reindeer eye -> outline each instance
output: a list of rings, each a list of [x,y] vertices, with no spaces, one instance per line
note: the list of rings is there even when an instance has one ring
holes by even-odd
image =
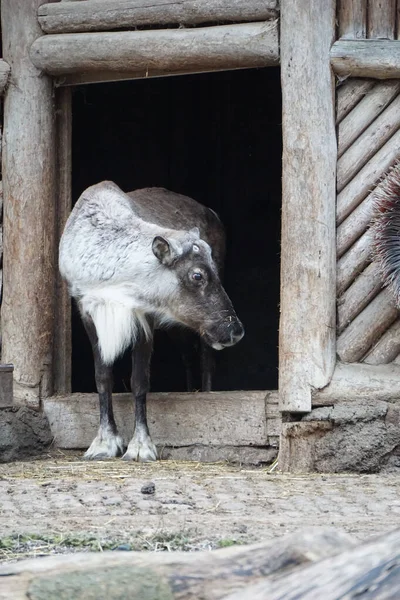
[[[192,279],[195,281],[201,281],[203,279],[203,275],[199,272],[194,272],[192,275]]]

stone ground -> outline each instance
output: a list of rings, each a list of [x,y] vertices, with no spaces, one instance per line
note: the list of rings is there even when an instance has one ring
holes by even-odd
[[[57,552],[112,549],[167,550],[193,550],[214,548],[269,539],[311,526],[334,526],[362,540],[400,527],[400,477],[395,475],[316,475],[294,476],[271,473],[266,468],[252,469],[222,464],[206,464],[168,461],[151,464],[136,464],[115,460],[91,463],[83,460],[80,453],[56,451],[39,459],[0,465],[0,560],[5,561]],[[155,493],[142,493],[150,490],[141,488],[150,482],[155,484]]]

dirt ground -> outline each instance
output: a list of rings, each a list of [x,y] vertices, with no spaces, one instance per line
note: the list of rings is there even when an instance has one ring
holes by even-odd
[[[266,468],[250,469],[227,465],[164,461],[151,464],[126,463],[118,459],[100,462],[85,462],[80,453],[56,451],[40,459],[0,465],[0,561],[10,561],[25,557],[80,550],[99,551],[106,549],[166,551],[208,549],[265,540],[311,526],[334,526],[362,539],[400,527],[400,478],[395,475],[321,475],[291,476],[268,472]]]

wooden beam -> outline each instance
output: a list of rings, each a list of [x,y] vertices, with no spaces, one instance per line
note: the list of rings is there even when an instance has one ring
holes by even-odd
[[[342,77],[365,77],[379,79],[395,79],[400,77],[400,41],[396,40],[360,40],[356,41],[344,40],[339,40],[332,45],[331,52],[331,63],[336,74]]]
[[[397,319],[393,324],[383,335],[364,360],[365,363],[373,365],[387,364],[396,359],[400,352],[400,319]]]
[[[336,121],[338,125],[362,99],[369,91],[373,87],[374,83],[372,80],[357,79],[352,79],[342,82],[337,89],[337,114]]]
[[[358,277],[354,282],[338,300],[338,333],[340,334],[371,301],[379,292],[382,288],[382,276],[378,265],[374,262],[369,265]],[[398,354],[396,353],[393,358]]]
[[[371,261],[373,241],[373,237],[371,232],[369,229],[365,234],[361,236],[338,262],[337,267],[337,295],[340,296],[351,284],[355,279]]]
[[[366,37],[367,9],[367,4],[365,0],[339,0],[338,9],[339,33],[339,37],[345,39],[362,39]]]
[[[46,4],[40,7],[38,13],[39,23],[45,33],[70,33],[113,30],[176,24],[177,25],[198,25],[203,23],[264,21],[277,18],[279,13],[277,0],[248,0],[244,4],[243,0],[187,0],[183,2],[175,0],[114,0],[110,6],[109,0],[87,0],[83,2],[61,2],[54,4]]]
[[[246,391],[242,392],[181,393],[154,393],[148,395],[148,417],[150,430],[154,441],[164,456],[177,456],[201,460],[205,460],[235,458],[250,462],[258,456],[265,456],[265,450],[270,446],[276,447],[280,430],[280,419],[277,392]],[[71,394],[44,399],[44,411],[48,418],[56,446],[63,448],[87,448],[95,436],[99,425],[98,394]],[[113,400],[116,422],[120,433],[127,443],[133,435],[133,402],[130,394],[115,394]],[[244,460],[247,454],[252,460]],[[257,455],[256,446],[261,450]]]
[[[92,81],[179,74],[185,73],[271,66],[279,64],[278,27],[276,22],[268,22],[189,29],[177,29],[51,35],[43,36],[33,43],[30,53],[32,61],[37,68],[48,74],[65,78],[64,82],[69,83],[67,76],[82,75],[87,80],[91,77]]]
[[[281,572],[287,577],[288,570],[336,555],[355,546],[355,540],[346,533],[330,528],[313,528],[261,543],[211,551],[193,552],[125,552],[119,551],[84,553],[43,557],[0,566],[0,597],[4,600],[18,600],[29,598],[40,600],[47,598],[73,599],[84,598],[129,598],[141,600],[221,600],[234,591],[244,591],[246,586],[269,576],[275,576]]]
[[[0,95],[3,95],[5,91],[6,87],[8,83],[10,72],[10,67],[8,63],[4,60],[0,58]]]
[[[28,51],[32,43],[42,33],[37,21],[37,10],[42,0],[3,0],[1,10],[4,59],[10,64],[12,72],[12,85],[7,86],[4,104],[3,188],[4,200],[4,252],[3,265],[4,287],[2,306],[2,349],[4,361],[14,364],[14,395],[16,400],[38,408],[41,397],[52,394],[52,350],[54,317],[55,267],[54,233],[55,229],[55,118],[52,80],[37,70],[29,60]]]
[[[370,0],[368,7],[368,38],[372,39],[375,38],[379,38],[394,39],[395,35],[396,17],[396,0]]]
[[[313,395],[313,406],[331,405],[341,401],[359,401],[363,399],[369,399],[373,398],[377,400],[388,401],[400,401],[400,365],[391,364],[373,365],[356,363],[354,364],[344,364],[339,362],[336,367],[330,384],[322,390],[316,391]]]
[[[281,65],[283,112],[283,168],[281,283],[281,311],[279,353],[280,357],[279,380],[280,410],[292,412],[308,412],[311,408],[311,389],[323,387],[329,383],[335,364],[335,316],[336,258],[335,254],[336,142],[334,111],[334,84],[329,61],[329,51],[335,30],[335,2],[330,0],[284,0],[281,4]],[[321,152],[321,139],[325,150]]]

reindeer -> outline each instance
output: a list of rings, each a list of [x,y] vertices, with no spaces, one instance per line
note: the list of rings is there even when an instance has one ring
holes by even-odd
[[[186,327],[199,334],[203,342],[217,351],[235,344],[244,336],[244,330],[221,283],[218,271],[223,262],[224,242],[218,217],[214,212],[188,197],[160,188],[146,188],[126,194],[113,182],[104,181],[87,189],[78,200],[69,217],[60,242],[59,261],[60,272],[68,284],[71,296],[75,298],[93,350],[96,382],[100,407],[100,425],[97,435],[84,456],[89,459],[100,459],[122,455],[125,460],[152,461],[157,459],[157,451],[149,432],[146,413],[146,396],[149,388],[150,368],[154,329],[176,324]],[[112,367],[115,359],[132,345],[132,366],[131,387],[135,402],[135,430],[126,450],[114,420],[112,404]]]

